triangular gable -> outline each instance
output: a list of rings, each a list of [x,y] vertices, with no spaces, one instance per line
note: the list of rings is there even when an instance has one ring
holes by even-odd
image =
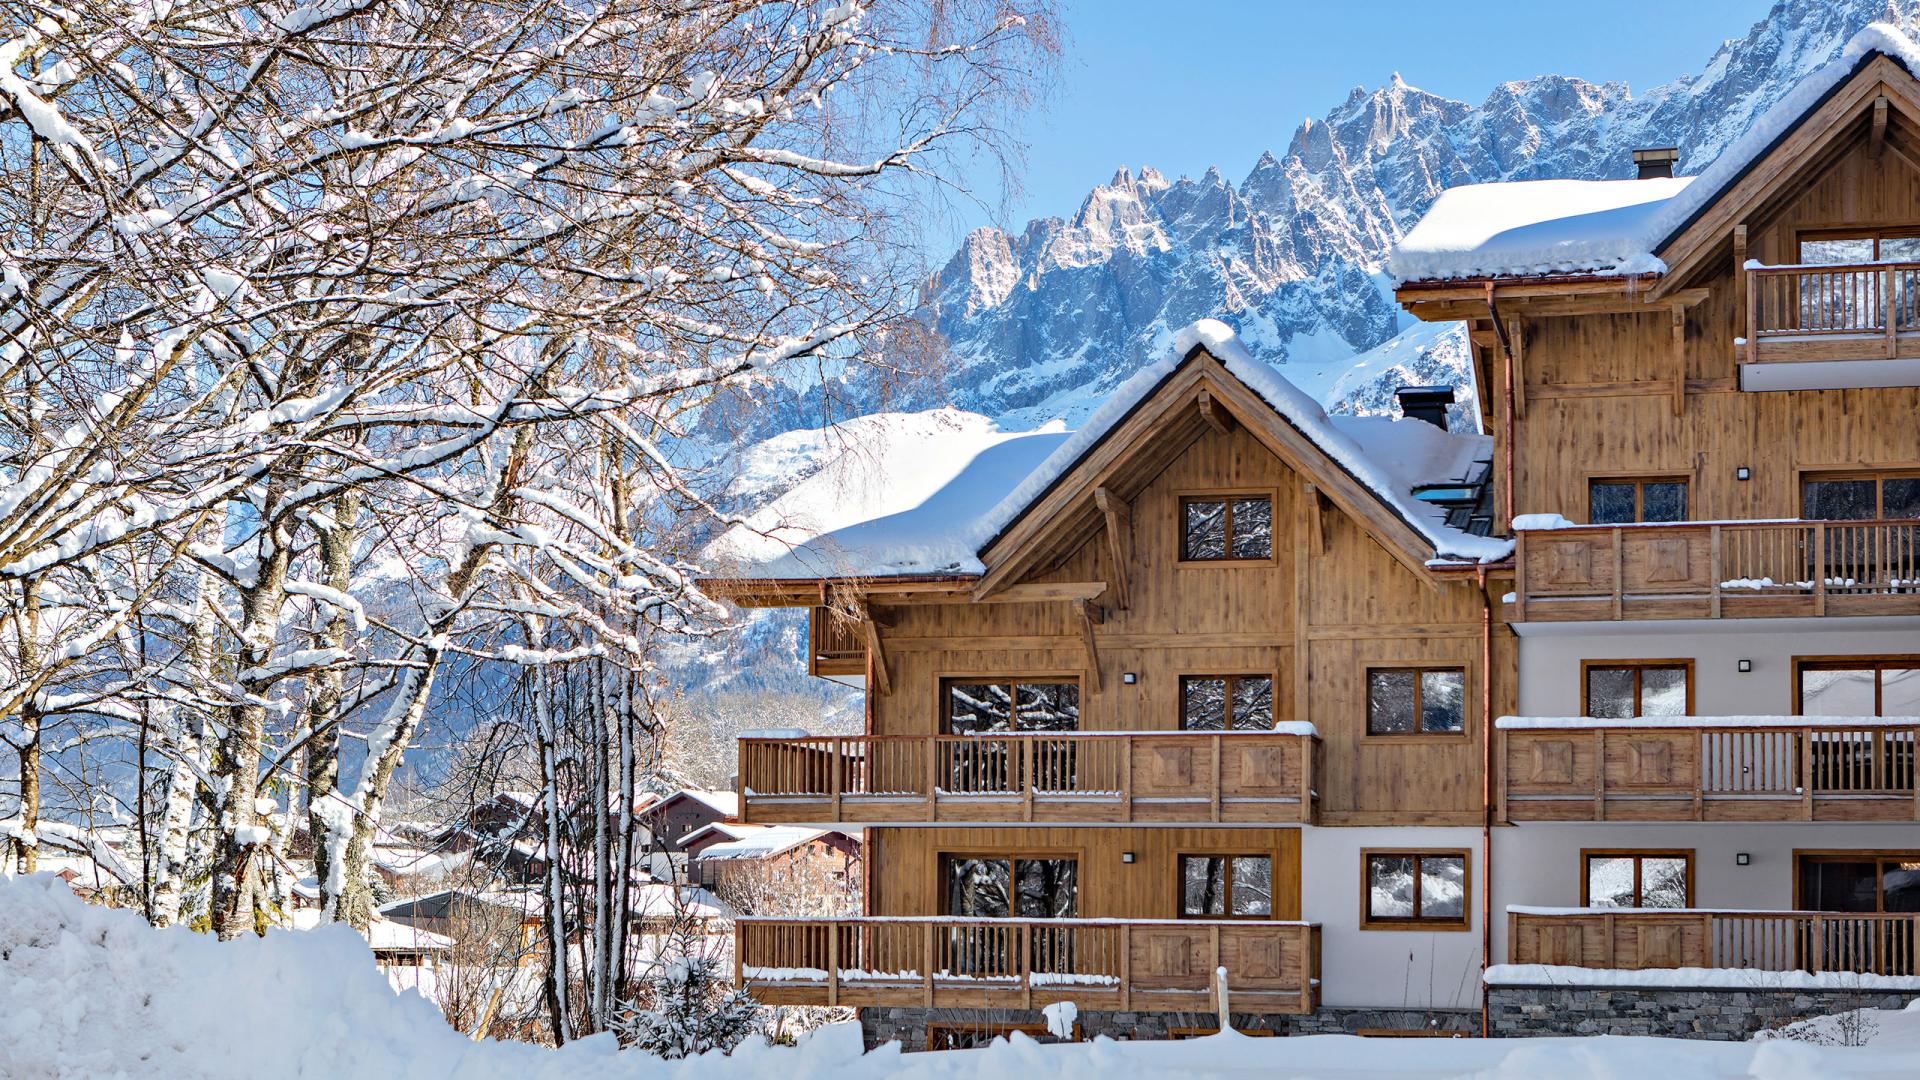
[[[1435,581],[1425,563],[1436,554],[1436,546],[1399,510],[1330,455],[1316,437],[1288,418],[1214,354],[1232,342],[1230,336],[1212,343],[1203,339],[1192,345],[1149,394],[1143,395],[1031,498],[981,551],[987,571],[973,591],[977,598],[985,598],[1028,575],[1057,551],[1091,537],[1103,522],[1094,493],[1104,487],[1128,502],[1208,428],[1201,397],[1248,430],[1283,463],[1312,482],[1332,504],[1361,525],[1387,552],[1425,582]]]
[[[1905,36],[1890,28],[1875,26],[1857,35],[1838,58],[1771,109],[1747,136],[1730,147],[1691,183],[1673,214],[1683,214],[1653,249],[1669,268],[1654,296],[1672,291],[1730,242],[1733,226],[1743,223],[1759,224],[1825,175],[1863,136],[1883,139],[1890,159],[1920,170],[1920,78],[1915,77],[1920,54]],[[1884,96],[1887,110],[1876,126],[1876,102]]]

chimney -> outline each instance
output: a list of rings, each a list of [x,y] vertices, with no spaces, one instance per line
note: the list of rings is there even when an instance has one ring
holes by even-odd
[[[1631,152],[1638,171],[1638,179],[1671,178],[1677,165],[1679,151],[1674,147],[1637,149]]]
[[[1403,417],[1423,421],[1433,425],[1444,431],[1448,430],[1447,407],[1456,400],[1454,386],[1402,386],[1395,391]]]

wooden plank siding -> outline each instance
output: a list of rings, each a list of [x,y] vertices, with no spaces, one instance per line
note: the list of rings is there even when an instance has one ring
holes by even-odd
[[[892,692],[873,696],[870,735],[927,737],[942,731],[942,681],[958,677],[1074,678],[1082,684],[1081,730],[1170,731],[1181,725],[1180,678],[1183,674],[1268,674],[1274,677],[1274,717],[1314,722],[1321,740],[1313,775],[1323,824],[1479,823],[1480,749],[1477,709],[1481,600],[1470,583],[1431,586],[1415,576],[1348,517],[1323,502],[1313,514],[1306,482],[1240,426],[1223,433],[1202,425],[1198,435],[1130,499],[1130,565],[1112,566],[1114,547],[1097,532],[1022,585],[1128,580],[1129,604],[1123,611],[1103,597],[1102,620],[1093,629],[1100,678],[1089,678],[1085,627],[1076,606],[1065,603],[890,603],[886,594],[873,594]],[[1449,737],[1381,737],[1365,735],[1365,666],[1370,662],[1447,664],[1469,670],[1468,733]],[[1274,501],[1274,559],[1257,563],[1205,565],[1179,562],[1179,498],[1184,494],[1221,490],[1269,492]],[[1510,641],[1501,630],[1498,663],[1510,662]],[[1511,687],[1495,684],[1497,710],[1511,697]]]
[[[1174,919],[1180,917],[1179,855],[1186,854],[1262,855],[1273,859],[1273,920],[1297,920],[1300,912],[1300,832],[1296,828],[1118,827],[1091,828],[1016,826],[964,828],[869,828],[867,857],[875,869],[868,911],[886,915],[931,916],[946,914],[942,855],[1014,855],[1033,858],[1072,858],[1078,860],[1077,918]]]

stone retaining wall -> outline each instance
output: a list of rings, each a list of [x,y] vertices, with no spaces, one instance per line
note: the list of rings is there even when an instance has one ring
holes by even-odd
[[[1859,1008],[1900,1009],[1920,996],[1920,991],[1696,989],[1550,986],[1497,986],[1489,988],[1489,1022],[1494,1037],[1541,1035],[1621,1035],[1666,1036],[1732,1041],[1748,1039],[1756,1032],[1812,1016],[1833,1014]]]
[[[1233,1014],[1233,1027],[1248,1031],[1271,1031],[1277,1035],[1340,1034],[1380,1031],[1438,1031],[1478,1034],[1478,1011],[1445,1010],[1323,1009],[1311,1015]],[[1045,1028],[1044,1018],[1037,1010],[917,1008],[867,1008],[858,1010],[868,1048],[897,1040],[907,1052],[928,1049],[929,1029],[936,1026],[969,1029],[985,1034],[1009,1027]],[[1102,1035],[1116,1039],[1166,1039],[1176,1033],[1212,1032],[1218,1023],[1214,1013],[1126,1012],[1085,1010],[1078,1014],[1079,1037],[1087,1040]],[[1035,1035],[1041,1041],[1052,1041],[1049,1036]]]

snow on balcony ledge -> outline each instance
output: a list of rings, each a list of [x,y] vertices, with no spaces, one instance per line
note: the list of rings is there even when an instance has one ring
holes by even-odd
[[[1799,990],[1867,991],[1920,991],[1920,976],[1889,976],[1866,973],[1785,971],[1730,968],[1605,969],[1535,964],[1502,964],[1489,967],[1482,976],[1486,986],[1547,987],[1600,987],[1662,989]]]

